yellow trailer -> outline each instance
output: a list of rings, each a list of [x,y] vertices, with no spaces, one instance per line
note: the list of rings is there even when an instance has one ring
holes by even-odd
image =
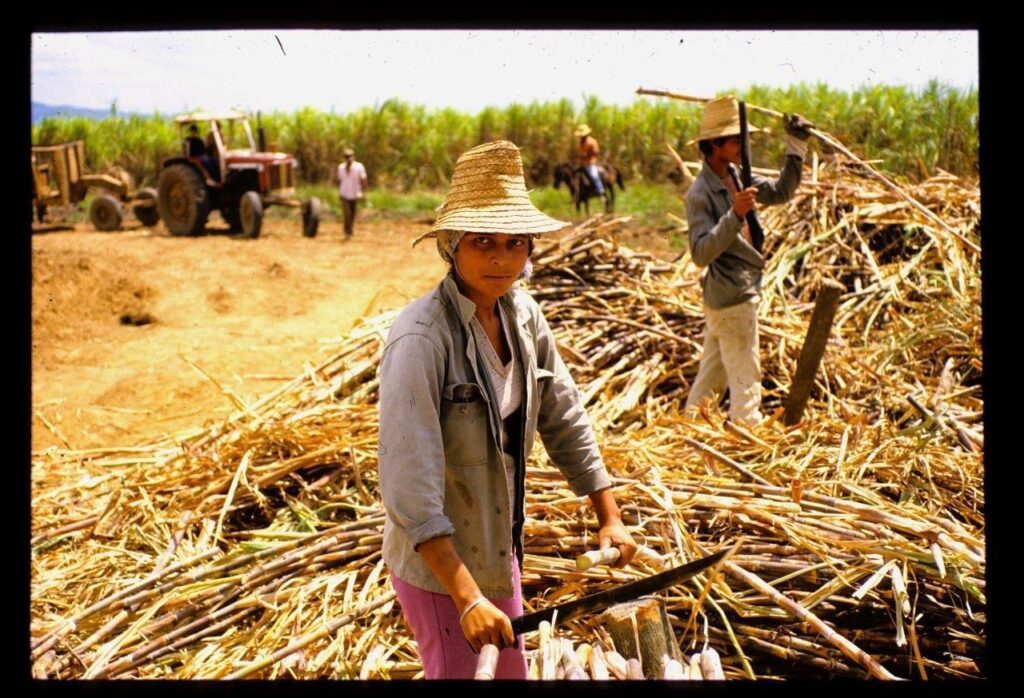
[[[76,141],[46,146],[33,146],[31,150],[33,205],[38,222],[43,223],[47,207],[74,205],[84,200],[90,187],[95,187],[101,190],[92,200],[89,210],[89,219],[97,230],[110,231],[121,229],[124,205],[129,203],[137,219],[145,226],[155,225],[159,220],[156,190],[151,188],[135,189],[131,175],[123,168],[114,168],[107,174],[86,174],[84,164],[84,141]]]

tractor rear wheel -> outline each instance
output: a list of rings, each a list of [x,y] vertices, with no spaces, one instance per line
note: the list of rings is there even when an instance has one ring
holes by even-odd
[[[160,218],[157,204],[158,194],[156,190],[152,188],[144,188],[138,191],[135,198],[139,203],[133,206],[132,210],[138,220],[146,227],[151,227],[157,224]]]
[[[121,226],[123,215],[120,201],[112,195],[103,193],[95,196],[89,208],[89,217],[95,228],[100,231],[117,231]]]
[[[205,184],[199,174],[186,164],[175,164],[164,169],[159,178],[157,204],[158,214],[173,235],[198,235],[203,232],[210,209],[210,197]]]
[[[257,238],[260,233],[263,215],[263,205],[259,193],[254,191],[247,191],[242,197],[239,204],[239,215],[242,231],[242,235],[247,238]]]

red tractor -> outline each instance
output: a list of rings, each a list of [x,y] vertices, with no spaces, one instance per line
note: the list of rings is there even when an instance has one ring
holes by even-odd
[[[321,205],[316,196],[302,202],[295,196],[295,176],[298,162],[291,154],[264,151],[262,130],[260,136],[261,147],[257,147],[245,113],[231,111],[220,113],[196,112],[179,116],[174,119],[181,129],[183,146],[182,155],[166,159],[162,164],[157,187],[157,201],[160,217],[173,235],[198,235],[203,232],[209,213],[217,209],[231,229],[251,238],[259,237],[264,209],[275,204],[302,209],[302,234],[308,237],[316,236],[319,224]],[[206,129],[205,143],[197,137],[201,127]],[[185,138],[187,131],[194,135]]]

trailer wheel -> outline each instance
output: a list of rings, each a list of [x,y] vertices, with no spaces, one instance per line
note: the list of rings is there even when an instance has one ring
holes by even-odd
[[[197,172],[188,165],[176,164],[168,167],[162,171],[159,178],[157,204],[159,217],[173,235],[198,235],[203,232],[210,209],[210,198],[205,183]]]
[[[133,206],[133,212],[138,220],[146,227],[151,227],[157,224],[160,219],[159,212],[157,204],[158,196],[156,189],[150,188],[143,188],[137,192],[136,199],[140,202]]]
[[[263,205],[259,193],[254,191],[247,191],[242,197],[239,204],[239,215],[242,231],[244,237],[253,239],[259,237],[263,215]]]
[[[316,197],[312,197],[304,203],[302,209],[302,232],[305,237],[316,237],[320,220],[322,206],[320,200]]]
[[[97,194],[93,200],[89,209],[90,220],[95,228],[100,231],[117,231],[121,226],[123,215],[120,201],[109,194]]]

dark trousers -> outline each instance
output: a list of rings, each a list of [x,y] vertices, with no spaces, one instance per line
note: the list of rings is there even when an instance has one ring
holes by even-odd
[[[352,236],[354,228],[354,224],[356,216],[357,203],[357,199],[348,199],[340,197],[343,212],[344,230],[344,234],[346,238]]]

